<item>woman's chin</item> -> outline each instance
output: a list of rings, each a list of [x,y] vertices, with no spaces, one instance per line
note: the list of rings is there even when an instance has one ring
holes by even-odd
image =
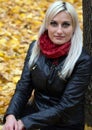
[[[53,40],[53,43],[59,45],[61,45],[65,43],[64,41],[58,40]]]

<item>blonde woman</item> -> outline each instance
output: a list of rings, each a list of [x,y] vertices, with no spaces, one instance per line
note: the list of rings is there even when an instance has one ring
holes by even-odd
[[[76,12],[73,6],[67,2],[64,2],[60,0],[53,3],[48,9],[42,25],[39,32],[37,41],[32,42],[30,46],[26,57],[24,66],[22,74],[20,79],[16,87],[15,93],[11,101],[6,113],[4,117],[4,125],[3,130],[24,130],[22,129],[31,130],[39,129],[42,130],[84,130],[84,126],[85,122],[84,113],[85,92],[89,83],[91,75],[92,69],[91,70],[92,62],[92,58],[87,54],[83,48],[82,33],[81,29],[80,29]],[[34,89],[34,98],[30,106],[27,103]]]

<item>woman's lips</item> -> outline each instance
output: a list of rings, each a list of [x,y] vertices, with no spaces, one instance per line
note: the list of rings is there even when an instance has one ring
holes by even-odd
[[[65,37],[63,36],[55,36],[56,39],[63,39]]]

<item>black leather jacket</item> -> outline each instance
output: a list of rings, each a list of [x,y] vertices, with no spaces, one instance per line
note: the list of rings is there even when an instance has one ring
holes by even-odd
[[[26,128],[27,129],[40,128],[44,126],[52,125],[61,127],[61,126],[74,124],[83,123],[84,123],[84,99],[85,92],[89,83],[92,71],[91,66],[92,68],[92,58],[83,50],[81,55],[78,60],[73,71],[72,75],[66,81],[60,78],[59,79],[58,73],[64,61],[65,57],[61,57],[57,66],[53,65],[52,66],[52,61],[41,54],[35,65],[29,70],[28,64],[33,44],[30,45],[25,61],[23,71],[20,79],[17,85],[14,96],[13,97],[6,113],[6,115],[10,114],[14,114],[17,119],[20,118],[23,111],[31,95],[33,89],[35,89],[34,97],[34,101],[33,105],[35,105],[36,110],[33,114],[32,112],[31,114],[21,118]]]

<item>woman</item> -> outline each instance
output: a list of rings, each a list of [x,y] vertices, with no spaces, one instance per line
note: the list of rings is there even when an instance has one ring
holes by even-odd
[[[5,126],[4,124],[3,130],[20,130],[24,129],[31,130],[35,129],[46,130],[84,130],[84,123],[85,125],[84,116],[84,112],[85,92],[89,83],[92,70],[91,69],[92,61],[91,57],[87,54],[83,48],[82,37],[82,32],[79,26],[77,15],[75,10],[72,5],[67,2],[59,1],[55,1],[49,8],[46,13],[46,15],[40,30],[38,40],[33,42],[30,46],[26,57],[24,66],[22,74],[16,88],[15,93],[8,108],[4,118]],[[27,104],[29,99],[34,89],[34,98],[29,108]]]

